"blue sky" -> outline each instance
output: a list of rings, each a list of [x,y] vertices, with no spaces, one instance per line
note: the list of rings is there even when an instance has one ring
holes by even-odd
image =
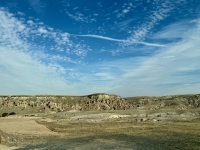
[[[178,94],[199,93],[200,85],[200,0],[98,0],[34,0],[0,0],[0,95],[27,94],[42,94],[83,95],[102,92],[116,94],[124,97],[128,96],[149,95],[165,95]]]

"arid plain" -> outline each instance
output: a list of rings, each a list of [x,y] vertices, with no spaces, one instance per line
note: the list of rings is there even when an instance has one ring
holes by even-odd
[[[0,149],[12,149],[25,150],[40,149],[44,150],[55,149],[71,149],[69,150],[96,149],[135,150],[152,149],[177,149],[200,150],[200,94],[167,96],[157,97],[138,97],[122,98],[119,96],[99,93],[85,96],[56,96],[52,95],[20,96],[0,96]]]

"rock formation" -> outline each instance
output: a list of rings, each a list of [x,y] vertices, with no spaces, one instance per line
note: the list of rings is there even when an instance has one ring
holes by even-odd
[[[17,109],[25,110],[29,110],[29,112],[57,112],[74,110],[77,111],[100,110],[100,111],[107,110],[119,110],[132,109],[130,108],[137,109],[141,109],[145,107],[145,109],[154,110],[160,109],[168,107],[172,107],[176,109],[186,109],[190,108],[199,109],[200,107],[200,95],[196,94],[197,95],[177,95],[173,96],[153,97],[140,97],[122,98],[117,95],[112,95],[101,93],[96,94],[89,95],[83,96],[59,96],[47,95],[25,96],[0,96],[0,110],[4,111],[3,110],[7,108],[11,111],[15,111]]]
[[[102,94],[95,94],[84,96],[54,96],[50,95],[34,96],[0,96],[0,108],[2,109],[6,107],[12,108],[16,108],[17,107],[23,109],[21,110],[29,109],[33,108],[39,112],[46,112],[53,111],[58,112],[63,111],[76,110],[80,111],[87,110],[112,110],[127,109],[131,107],[132,106],[128,104],[125,99],[121,98],[120,96],[114,95],[105,94],[101,93]]]

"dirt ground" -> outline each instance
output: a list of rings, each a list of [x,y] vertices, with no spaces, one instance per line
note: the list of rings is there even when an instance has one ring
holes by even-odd
[[[1,145],[0,143],[0,150],[12,150],[20,148],[18,147],[9,147],[5,145]]]
[[[10,138],[13,136],[11,135],[19,136],[17,137],[22,136],[24,137],[29,136],[37,137],[44,136],[57,135],[59,134],[50,130],[45,126],[36,122],[37,119],[40,119],[40,117],[6,117],[4,118],[0,118],[0,130],[4,133],[10,135],[6,138]],[[2,145],[1,143],[1,139],[0,140],[0,150],[12,150],[21,148],[17,146],[10,146]],[[0,136],[0,138],[3,138],[3,137]],[[9,139],[5,139],[7,140]]]
[[[152,150],[156,149],[163,150],[175,149],[182,150],[199,150],[200,146],[200,122],[199,118],[187,121],[188,120],[181,120],[177,121],[177,115],[172,113],[166,113],[169,114],[155,112],[151,113],[143,111],[136,112],[131,110],[125,111],[103,112],[65,112],[53,114],[44,114],[38,115],[39,117],[5,117],[0,118],[0,138],[5,132],[4,140],[6,140],[9,136],[11,145],[9,143],[5,144],[0,142],[0,150],[32,150],[34,149],[41,150],[67,149],[72,150],[91,150],[95,149],[100,150],[105,149],[128,150],[140,150],[147,149]],[[167,119],[171,117],[175,119],[174,121]],[[188,119],[187,115],[181,115]],[[153,120],[162,120],[156,122]],[[13,140],[18,141],[12,143]],[[13,139],[11,139],[12,135]]]
[[[39,124],[34,120],[39,118],[37,117],[22,117],[18,118],[12,117],[6,117],[4,118],[0,118],[0,130],[6,133],[11,134],[22,134],[39,135],[54,135],[57,133],[53,132],[43,125]]]

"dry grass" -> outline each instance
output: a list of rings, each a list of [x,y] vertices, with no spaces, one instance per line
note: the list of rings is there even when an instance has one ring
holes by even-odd
[[[83,120],[75,121],[68,121],[65,119],[60,119],[54,122],[38,122],[43,124],[53,131],[60,133],[60,136],[43,136],[39,137],[33,136],[21,136],[19,141],[19,135],[12,138],[17,139],[17,143],[22,142],[26,146],[23,148],[19,148],[19,150],[44,149],[88,149],[123,149],[128,150],[141,149],[139,150],[147,149],[152,150],[156,149],[163,150],[173,149],[188,150],[200,150],[200,119],[184,122],[155,122],[157,123],[149,122],[135,122],[129,118],[117,118],[119,119],[109,120],[102,122],[95,123],[82,121]],[[13,135],[8,135],[1,132],[0,131],[0,135],[4,134],[4,137],[8,136],[10,137]],[[13,142],[11,145],[15,145]]]
[[[182,122],[160,123],[155,123],[149,122],[137,123],[126,119],[122,119],[124,120],[109,121],[97,123],[84,122],[78,121],[80,122],[72,122],[61,120],[57,122],[51,123],[44,123],[47,127],[53,131],[57,132],[64,133],[66,138],[72,138],[75,140],[80,137],[85,138],[93,137],[95,139],[109,139],[109,140],[113,139],[117,142],[118,141],[124,141],[131,145],[131,143],[134,139],[134,143],[141,148],[147,146],[151,149],[158,149],[156,148],[163,149],[189,149],[187,150],[196,149],[200,149],[200,121],[198,120],[191,122]]]

